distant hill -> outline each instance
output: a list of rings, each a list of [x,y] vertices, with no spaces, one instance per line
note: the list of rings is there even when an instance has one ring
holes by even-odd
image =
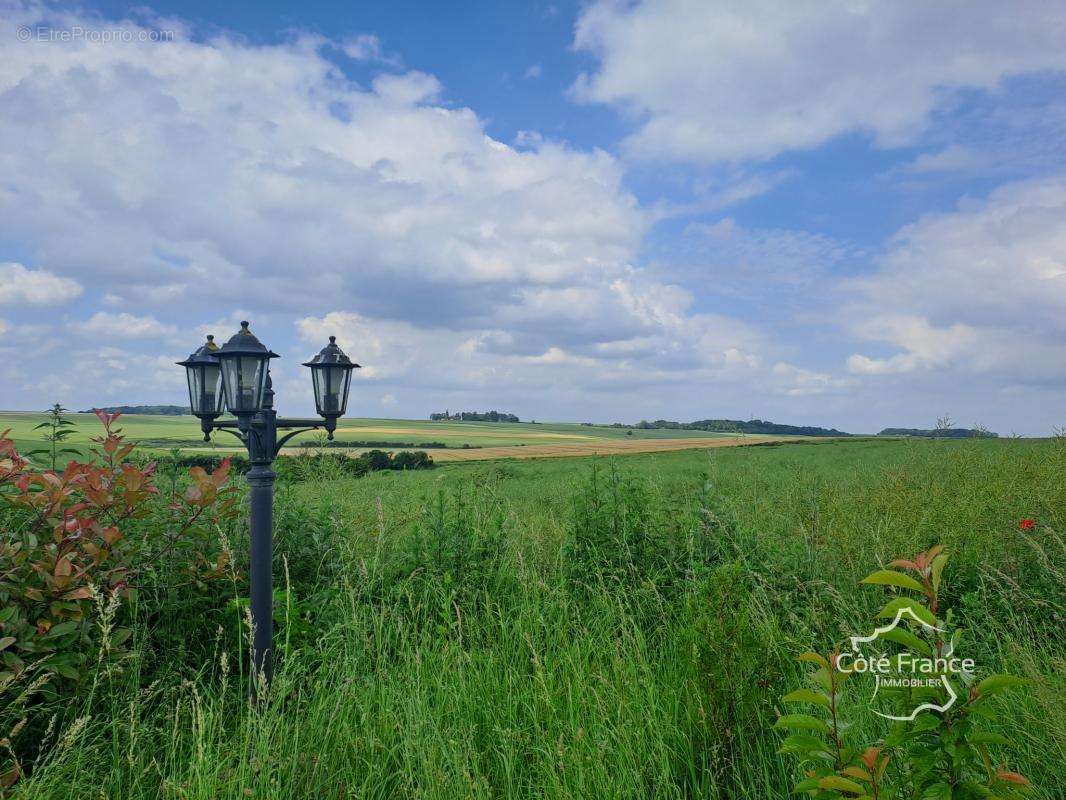
[[[168,405],[123,405],[119,406],[102,407],[101,410],[111,413],[153,415],[176,416],[190,414],[190,409],[186,406]],[[78,413],[92,413],[94,409],[90,409]]]
[[[797,426],[770,422],[756,419],[747,421],[720,419],[707,419],[685,423],[663,420],[657,420],[653,422],[642,421],[636,425],[626,426],[615,422],[614,427],[630,427],[638,429],[664,429],[697,430],[712,432],[729,433],[768,434],[800,436],[851,436],[851,434],[837,430],[813,426]]]
[[[936,438],[998,438],[998,433],[980,429],[953,428],[929,429],[885,428],[876,435],[880,436]]]

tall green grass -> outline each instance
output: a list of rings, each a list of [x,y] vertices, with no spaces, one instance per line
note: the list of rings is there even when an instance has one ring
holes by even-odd
[[[1018,744],[1002,756],[1033,780],[1040,798],[1061,797],[1066,733],[1063,613],[1066,446],[1062,441],[844,442],[632,456],[618,459],[454,465],[428,473],[376,473],[360,480],[330,479],[282,486],[278,514],[278,672],[272,691],[255,709],[246,702],[240,580],[206,612],[144,616],[139,656],[100,683],[93,695],[59,710],[39,764],[17,788],[20,797],[51,798],[490,798],[787,798],[791,766],[776,753],[777,699],[800,680],[794,655],[811,648],[824,650],[865,626],[884,594],[857,581],[887,560],[943,542],[951,551],[947,600],[970,631],[963,647],[987,671],[1008,671],[1037,679],[1035,686],[1000,700],[999,728]],[[877,730],[858,687],[849,686],[860,725]],[[1018,531],[1021,517],[1037,518],[1036,531]]]

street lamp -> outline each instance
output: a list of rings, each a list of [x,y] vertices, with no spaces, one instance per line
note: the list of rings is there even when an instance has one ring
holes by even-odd
[[[224,407],[224,399],[221,381],[221,372],[217,355],[219,348],[214,342],[214,335],[208,335],[206,343],[194,352],[184,361],[178,363],[186,369],[192,413],[202,420],[213,420],[222,414]]]
[[[192,413],[200,419],[205,442],[213,431],[223,431],[239,438],[248,451],[251,467],[247,475],[250,491],[250,604],[252,623],[252,665],[256,676],[269,683],[272,675],[272,522],[275,474],[271,466],[283,445],[298,433],[324,428],[332,441],[338,418],[345,413],[352,372],[359,367],[342,352],[332,335],[328,345],[306,364],[312,371],[316,408],[323,420],[278,418],[273,408],[273,393],[269,369],[270,359],[279,357],[253,336],[245,320],[238,332],[220,349],[209,335],[205,344],[179,364],[186,369]],[[236,420],[220,420],[223,399]],[[291,430],[279,439],[278,430]]]

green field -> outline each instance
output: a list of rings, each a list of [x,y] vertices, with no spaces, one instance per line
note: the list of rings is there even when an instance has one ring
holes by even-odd
[[[340,420],[335,437],[339,444],[350,443],[357,451],[362,443],[417,447],[429,444],[440,444],[450,449],[519,446],[569,446],[619,440],[649,440],[736,437],[732,434],[718,434],[701,431],[633,429],[627,436],[628,429],[567,423],[515,423],[449,422],[364,418],[345,418]],[[122,415],[119,425],[129,440],[139,442],[145,449],[158,451],[176,447],[188,452],[241,452],[242,448],[236,440],[226,434],[215,434],[210,444],[203,442],[198,420],[191,416]],[[44,413],[0,412],[0,431],[10,428],[9,436],[24,450],[41,446],[40,436],[44,431],[34,431],[33,427],[46,419]],[[88,447],[91,437],[100,435],[100,422],[91,414],[71,414],[67,417],[77,425],[68,441],[71,446],[81,449]],[[294,439],[292,449],[314,445],[322,440],[323,433],[311,432]],[[748,439],[770,438],[754,436]]]
[[[994,699],[994,728],[1010,741],[996,756],[1034,781],[1036,799],[1060,798],[1066,781],[1066,637],[1064,631],[1066,440],[838,441],[605,458],[451,464],[433,470],[281,485],[277,517],[277,544],[279,671],[268,703],[249,709],[237,669],[244,651],[241,616],[226,600],[245,591],[242,580],[218,593],[169,597],[166,609],[140,609],[137,653],[124,669],[56,711],[58,733],[73,737],[18,786],[19,798],[708,798],[763,800],[789,797],[795,767],[778,753],[780,697],[801,684],[800,652],[826,650],[866,624],[885,598],[883,587],[859,586],[860,578],[890,561],[942,542],[951,553],[943,592],[981,674],[1007,671],[1033,679],[1033,685]],[[850,684],[849,707],[864,741],[884,734],[885,724],[870,714],[859,688]],[[160,419],[144,427],[183,436],[189,421]],[[485,437],[504,436],[498,426],[460,425]],[[573,426],[536,426],[536,431],[569,433]],[[1018,531],[1021,518],[1037,520],[1030,534]],[[235,528],[233,545],[242,554],[247,542]]]
[[[373,440],[407,443],[439,442],[451,447],[461,447],[465,444],[472,447],[535,444],[570,443],[576,440],[700,438],[735,435],[682,430],[652,429],[647,430],[569,423],[525,423],[441,422],[376,418],[344,418],[339,421],[336,437],[339,442]],[[198,420],[191,416],[131,415],[120,417],[120,425],[129,439],[142,442],[151,447],[165,447],[174,442],[190,447],[203,445]],[[0,431],[10,428],[10,437],[20,443],[38,440],[40,432],[34,432],[32,427],[46,419],[45,413],[19,412],[0,412]],[[100,423],[93,414],[72,413],[66,416],[78,426],[70,442],[86,443],[100,432]],[[218,445],[229,449],[228,437],[219,437]],[[304,441],[313,442],[317,434],[312,431]]]

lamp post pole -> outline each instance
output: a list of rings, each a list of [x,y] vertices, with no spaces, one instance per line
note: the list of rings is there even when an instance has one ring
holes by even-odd
[[[278,356],[269,350],[250,332],[247,322],[241,322],[241,330],[220,349],[209,335],[208,342],[179,365],[186,367],[192,411],[200,420],[205,442],[213,431],[223,431],[239,438],[247,450],[251,466],[247,476],[249,487],[250,537],[249,572],[253,679],[249,688],[255,698],[257,685],[268,686],[273,675],[273,510],[275,475],[273,464],[282,446],[297,434],[324,428],[332,441],[337,421],[346,409],[351,372],[358,367],[336,346],[335,337],[306,365],[312,369],[316,408],[322,419],[279,418],[273,407],[273,392],[268,360]],[[237,420],[218,420],[224,403]],[[279,439],[278,430],[290,431]]]

